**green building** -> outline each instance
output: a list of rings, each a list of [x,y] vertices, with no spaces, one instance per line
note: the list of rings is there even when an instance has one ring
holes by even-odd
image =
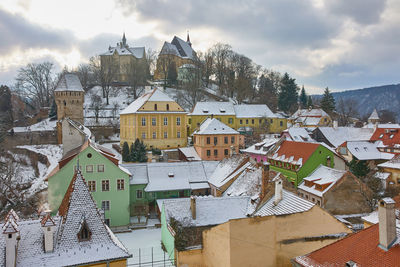
[[[53,214],[56,214],[71,181],[79,159],[79,166],[94,200],[99,208],[104,211],[105,221],[110,227],[124,226],[128,226],[130,222],[130,198],[129,189],[130,173],[126,170],[118,165],[118,160],[112,152],[105,148],[93,142],[87,140],[80,146],[66,153],[60,161],[57,167],[50,173],[46,179],[48,183],[48,202]]]
[[[307,176],[317,168],[321,164],[328,167],[341,170],[345,170],[346,168],[345,160],[328,147],[320,143],[287,141],[285,140],[276,145],[275,149],[270,154],[267,159],[270,164],[270,169],[281,173],[288,178],[289,181],[293,183],[297,187],[302,182],[303,178]]]

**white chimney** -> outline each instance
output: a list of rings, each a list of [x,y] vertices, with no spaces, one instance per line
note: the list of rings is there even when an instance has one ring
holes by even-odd
[[[190,199],[190,207],[192,215],[193,220],[197,219],[196,218],[196,198],[195,196],[191,196]]]
[[[12,209],[8,214],[6,218],[6,220],[2,228],[4,237],[5,237],[6,241],[6,256],[5,261],[6,259],[5,266],[8,267],[15,267],[16,265],[16,259],[17,255],[18,243],[20,239],[19,230],[14,215],[15,213]]]
[[[48,213],[42,218],[41,223],[41,225],[43,230],[44,238],[44,249],[46,253],[51,252],[54,250],[54,233],[56,226],[49,213]]]
[[[384,198],[379,201],[378,213],[379,219],[379,247],[386,251],[390,249],[390,248],[397,239],[396,228],[395,204],[393,198]]]
[[[274,205],[276,205],[282,200],[282,196],[283,184],[282,179],[278,178],[275,182],[275,192],[274,201]]]
[[[333,123],[333,128],[338,128],[338,121],[334,120]]]

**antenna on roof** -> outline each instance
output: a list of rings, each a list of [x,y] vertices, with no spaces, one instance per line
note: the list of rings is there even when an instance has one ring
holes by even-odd
[[[192,46],[192,43],[190,42],[189,31],[188,29],[187,31],[187,41],[186,42],[190,45],[188,46]]]

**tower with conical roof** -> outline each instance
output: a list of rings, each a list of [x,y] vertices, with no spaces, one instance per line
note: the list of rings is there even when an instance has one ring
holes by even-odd
[[[122,46],[125,47],[126,45],[126,39],[125,32],[123,33],[122,42]]]
[[[376,109],[375,108],[368,119],[368,123],[374,124],[379,123],[380,119]]]
[[[190,48],[192,45],[191,41],[190,43],[189,31],[187,31],[187,41],[185,41],[189,44]]]

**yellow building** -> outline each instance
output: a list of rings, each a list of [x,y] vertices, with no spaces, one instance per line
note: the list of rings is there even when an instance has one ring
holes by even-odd
[[[130,145],[137,139],[143,141],[147,148],[169,149],[170,148],[185,147],[187,143],[186,127],[187,113],[181,106],[159,89],[154,89],[150,92],[146,93],[134,101],[125,109],[120,114],[120,133],[121,147],[125,141]]]
[[[115,47],[109,46],[108,51],[100,55],[101,67],[105,73],[109,73],[113,78],[117,82],[124,83],[128,82],[128,74],[132,65],[134,61],[140,61],[141,63],[146,64],[146,56],[145,47],[130,47],[126,42],[126,38],[124,33],[121,41]]]
[[[287,128],[287,119],[280,115],[272,112],[266,104],[249,104],[235,105],[230,102],[197,102],[193,110],[188,116],[189,134],[192,134],[201,124],[205,120],[210,117],[216,118],[228,126],[240,132],[241,133],[246,132],[250,129],[254,131],[261,129],[264,132],[275,133],[279,133]]]
[[[301,127],[317,127],[332,126],[333,124],[331,117],[323,110],[321,109],[314,109],[308,108],[310,109],[298,109],[289,119],[292,124],[293,125],[297,124]]]
[[[157,60],[156,69],[154,73],[154,80],[160,80],[165,79],[168,71],[168,67],[174,66],[176,69],[176,73],[178,73],[178,68],[186,64],[192,64],[194,59],[197,57],[196,52],[192,49],[192,45],[190,41],[189,35],[188,33],[186,42],[175,35],[171,43],[165,42],[164,43]]]

